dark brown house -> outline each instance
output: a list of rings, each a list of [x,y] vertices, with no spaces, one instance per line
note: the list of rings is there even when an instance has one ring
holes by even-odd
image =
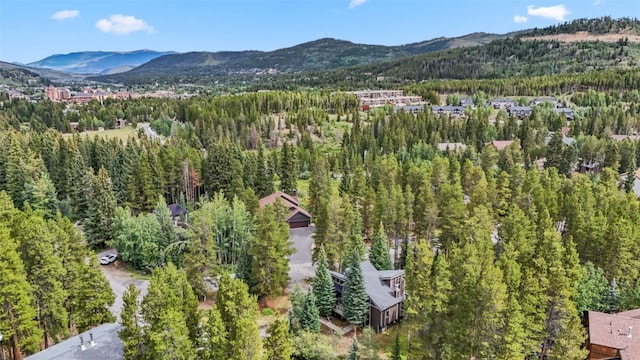
[[[405,296],[405,276],[403,270],[386,270],[378,271],[369,261],[365,261],[360,264],[364,274],[366,290],[370,304],[366,322],[375,332],[381,332],[399,320],[403,314],[403,310],[402,306]],[[337,300],[334,312],[341,316],[344,314],[341,299],[343,286],[346,282],[346,276],[341,273],[330,271],[333,280],[336,293]]]
[[[292,196],[280,191],[278,191],[259,200],[259,205],[261,209],[267,205],[275,203],[279,198],[285,206],[290,210],[286,220],[290,228],[308,227],[311,223],[311,215],[305,210],[300,207],[298,199],[296,196]]]
[[[588,344],[589,353],[588,360],[603,360],[607,359],[628,360],[635,360],[640,359],[640,309],[613,314],[609,314],[591,311],[585,313],[585,325],[587,329],[588,337]]]

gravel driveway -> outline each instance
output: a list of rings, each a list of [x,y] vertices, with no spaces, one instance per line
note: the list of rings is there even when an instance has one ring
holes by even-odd
[[[141,301],[147,291],[149,280],[134,279],[133,275],[122,268],[122,264],[119,260],[114,263],[107,265],[102,265],[101,267],[102,271],[109,281],[112,289],[116,296],[116,300],[110,309],[119,322],[123,304],[122,296],[130,284],[134,284],[140,291],[140,295],[139,300]],[[97,255],[98,259],[108,253],[117,253],[113,248],[102,252]]]
[[[296,228],[290,230],[291,237],[291,241],[295,251],[290,258],[290,269],[289,274],[291,281],[291,285],[296,284],[300,284],[303,288],[307,288],[304,280],[315,277],[315,268],[312,263],[312,251],[313,241],[312,236],[314,232],[315,228],[313,226],[305,228]]]

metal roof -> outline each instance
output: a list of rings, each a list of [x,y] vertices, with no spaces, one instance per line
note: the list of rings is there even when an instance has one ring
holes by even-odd
[[[106,323],[54,345],[33,355],[26,357],[25,360],[120,360],[124,359],[124,355],[123,344],[118,335],[121,325],[114,323]],[[90,333],[92,333],[94,341],[93,346],[90,342]],[[81,347],[81,335],[84,341],[84,351]]]
[[[384,310],[403,301],[405,297],[396,297],[391,294],[395,291],[382,283],[381,279],[390,279],[404,274],[404,270],[388,270],[378,271],[368,260],[360,263],[360,265],[363,271],[366,291],[372,304],[379,310]],[[332,275],[339,279],[346,280],[346,276],[341,273],[330,271]]]

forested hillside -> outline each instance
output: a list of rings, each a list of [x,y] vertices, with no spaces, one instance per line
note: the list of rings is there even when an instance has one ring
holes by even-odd
[[[110,313],[80,323],[75,316],[89,309],[73,295],[99,297],[92,314],[102,314],[112,299],[109,288],[91,287],[92,295],[71,289],[85,285],[68,274],[96,271],[86,249],[114,246],[127,266],[152,274],[147,296],[140,303],[133,287],[125,296],[121,334],[128,359],[156,358],[165,353],[191,355],[205,350],[209,359],[259,359],[265,354],[280,354],[285,358],[338,358],[330,337],[319,334],[318,318],[325,294],[319,281],[308,295],[290,289],[291,313],[274,319],[262,340],[257,326],[258,302],[279,297],[289,285],[287,210],[270,206],[260,209],[258,199],[279,189],[289,192],[297,188],[301,202],[313,214],[315,259],[331,270],[355,269],[367,255],[364,239],[374,239],[368,257],[378,266],[405,269],[408,295],[403,322],[398,327],[398,351],[413,358],[584,359],[586,334],[579,315],[585,310],[613,312],[640,307],[640,211],[640,204],[631,181],[618,175],[632,173],[640,162],[640,143],[628,140],[616,141],[611,134],[635,134],[640,128],[640,93],[630,85],[638,81],[635,73],[619,72],[594,90],[574,89],[572,94],[562,94],[562,77],[509,80],[443,82],[411,88],[433,102],[446,103],[466,94],[479,106],[460,117],[436,116],[428,109],[415,114],[383,108],[362,112],[355,95],[333,91],[295,92],[276,91],[214,97],[202,96],[184,100],[147,98],[76,105],[72,111],[49,101],[34,103],[1,95],[4,106],[0,115],[0,196],[3,212],[0,217],[0,247],[0,304],[22,311],[0,319],[0,330],[9,340],[2,343],[3,352],[13,358],[39,350],[77,331],[110,319]],[[544,103],[534,108],[530,116],[519,119],[485,105],[491,98],[486,92],[506,94],[524,105],[543,87],[577,110],[571,123]],[[170,128],[164,142],[147,138],[142,131],[126,140],[69,134],[71,121],[111,128],[121,116],[134,123],[146,121]],[[221,275],[214,308],[199,312],[196,300],[213,295],[205,280]],[[188,220],[174,227],[166,204],[178,203],[190,211]],[[467,145],[463,151],[439,151],[437,143],[458,142]],[[363,320],[352,307],[346,320],[359,327]],[[449,86],[470,89],[464,94],[437,93]],[[514,140],[508,147],[497,149],[492,140]],[[390,248],[398,249],[392,260],[379,256]],[[578,171],[596,162],[600,171]],[[355,351],[374,349],[375,341]],[[576,141],[565,146],[564,136],[570,136]]]
[[[451,39],[436,39],[420,43],[391,47],[355,44],[331,39],[323,39],[271,52],[258,52],[194,53],[161,57],[129,72],[108,77],[93,78],[99,81],[132,83],[171,82],[206,83],[214,80],[229,85],[248,84],[269,89],[294,89],[302,87],[364,87],[391,86],[437,79],[490,79],[584,73],[614,68],[629,69],[640,65],[640,23],[637,19],[604,17],[597,19],[580,19],[554,26],[501,35],[479,33]],[[566,42],[544,36],[575,34],[580,32],[597,37],[582,39],[578,36]],[[615,41],[600,41],[598,36],[604,36]]]
[[[247,51],[193,52],[163,56],[125,73],[115,75],[90,78],[97,81],[133,83],[166,82],[201,82],[214,79],[234,82],[246,76],[250,77],[262,74],[279,74],[329,70],[337,68],[377,62],[446,49],[472,46],[483,44],[508,35],[475,33],[455,38],[438,38],[417,43],[395,46],[356,44],[348,41],[326,38],[272,51]]]

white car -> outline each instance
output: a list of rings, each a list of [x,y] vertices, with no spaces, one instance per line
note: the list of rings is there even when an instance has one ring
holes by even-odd
[[[108,254],[100,258],[100,264],[103,265],[107,265],[116,261],[117,259],[117,255],[115,254]]]

